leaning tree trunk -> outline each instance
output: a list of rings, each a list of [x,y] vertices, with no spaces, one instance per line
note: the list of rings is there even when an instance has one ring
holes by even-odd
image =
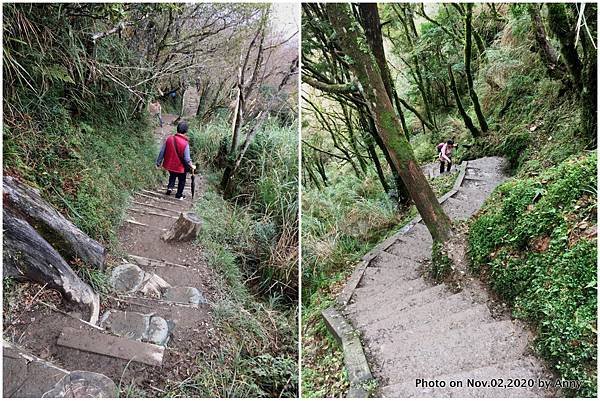
[[[73,224],[64,217],[42,198],[37,190],[27,186],[12,177],[7,176],[3,178],[4,208],[9,208],[13,213],[26,221],[67,260],[81,259],[84,263],[100,269],[104,268],[106,252],[104,247],[96,241],[90,238]]]
[[[180,214],[179,218],[175,222],[162,236],[162,239],[167,242],[172,242],[176,241],[178,242],[191,241],[197,238],[201,225],[201,219],[193,212],[186,212]]]
[[[4,208],[3,213],[4,239],[3,260],[3,271],[4,277],[14,277],[18,279],[27,279],[57,290],[70,302],[88,316],[87,320],[93,324],[97,322],[99,311],[99,298],[89,285],[85,283],[80,279],[56,250],[45,240],[38,233],[28,222],[17,217],[12,210]]]
[[[434,241],[446,241],[451,236],[451,224],[450,220],[443,210],[427,181],[415,158],[412,150],[401,130],[401,125],[386,91],[374,57],[367,44],[365,37],[353,16],[349,6],[345,4],[326,3],[326,6],[333,26],[340,42],[342,49],[352,61],[350,67],[358,79],[361,85],[361,90],[380,134],[408,190]]]
[[[471,69],[472,32],[472,3],[467,3],[466,6],[467,9],[465,17],[465,43],[464,54],[465,70],[467,78],[468,89],[481,130],[484,133],[488,131],[488,127],[487,122],[482,112],[478,97],[474,89],[474,84]]]

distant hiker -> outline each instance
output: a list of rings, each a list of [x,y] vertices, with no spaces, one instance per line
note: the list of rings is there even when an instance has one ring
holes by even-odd
[[[163,127],[163,121],[161,115],[161,105],[158,99],[156,99],[155,102],[151,102],[149,108],[150,113],[153,117],[157,117],[161,128]]]
[[[448,140],[445,142],[443,142],[437,145],[437,149],[439,153],[440,167],[440,174],[443,174],[445,165],[447,165],[446,171],[450,173],[452,162],[451,158],[454,148],[459,146],[454,144],[453,140]]]
[[[190,155],[189,139],[186,135],[188,130],[188,126],[186,122],[180,122],[177,126],[177,133],[168,137],[165,141],[156,160],[156,166],[165,168],[169,173],[169,180],[167,188],[166,195],[171,195],[173,189],[175,185],[175,180],[178,179],[177,191],[175,197],[180,200],[185,199],[183,192],[186,180],[186,173],[195,169],[196,167],[192,162]]]

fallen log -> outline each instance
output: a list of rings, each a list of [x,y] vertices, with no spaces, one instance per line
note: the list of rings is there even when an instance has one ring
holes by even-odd
[[[180,214],[178,219],[175,222],[161,237],[165,242],[180,241],[190,241],[195,239],[199,232],[201,225],[201,219],[193,212],[185,212]]]
[[[67,260],[80,259],[85,263],[99,269],[104,269],[106,250],[102,245],[88,236],[67,219],[42,198],[38,191],[9,176],[3,178],[3,191],[4,207],[12,210],[15,215],[26,221],[50,244]]]
[[[4,277],[11,277],[30,280],[58,290],[64,297],[68,301],[87,317],[86,320],[93,324],[97,322],[99,311],[99,298],[89,285],[82,281],[61,256],[29,223],[15,216],[8,210],[4,208],[3,213],[4,239],[3,258],[3,271]]]

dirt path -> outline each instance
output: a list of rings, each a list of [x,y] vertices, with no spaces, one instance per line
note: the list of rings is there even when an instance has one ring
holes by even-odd
[[[379,396],[386,397],[546,397],[554,394],[537,387],[539,380],[552,377],[537,358],[530,352],[531,335],[521,323],[506,317],[495,317],[490,308],[492,301],[484,288],[473,281],[457,294],[445,285],[436,285],[423,277],[423,262],[431,256],[432,238],[422,221],[377,255],[369,264],[349,303],[343,311],[354,327],[359,330],[371,370],[379,385]],[[483,158],[469,161],[464,181],[458,192],[443,204],[444,209],[453,220],[469,218],[477,211],[496,186],[506,178],[502,172],[503,159],[497,158]],[[468,379],[488,381],[485,387],[477,387]],[[463,387],[450,388],[451,380],[461,383]],[[437,382],[416,384],[422,379]],[[527,379],[517,383],[510,379]],[[503,387],[511,384],[517,387]]]
[[[164,396],[170,391],[176,391],[177,384],[198,372],[199,367],[196,361],[201,358],[210,358],[213,350],[220,348],[221,339],[213,323],[211,305],[217,295],[216,275],[206,263],[200,247],[193,243],[166,244],[159,236],[172,225],[179,213],[193,209],[195,202],[202,197],[204,183],[201,176],[196,177],[195,200],[191,200],[189,176],[186,185],[187,199],[180,201],[165,195],[167,175],[159,188],[149,188],[135,194],[127,210],[123,225],[117,230],[121,251],[119,255],[108,255],[112,267],[126,263],[137,265],[110,283],[127,283],[139,271],[145,286],[154,273],[167,283],[156,291],[142,292],[138,289],[127,293],[115,291],[101,296],[100,328],[91,327],[73,317],[39,305],[24,312],[18,324],[13,325],[3,336],[26,351],[52,363],[52,367],[36,368],[24,368],[27,364],[12,362],[19,358],[4,359],[4,395],[40,397],[53,380],[58,381],[65,373],[82,370],[100,373],[111,379],[118,387],[122,396]],[[67,329],[77,330],[76,340],[84,340],[99,335],[107,341],[107,350],[112,340],[140,341],[142,352],[161,351],[162,363],[154,366],[119,357],[101,354],[105,351],[94,352],[72,348],[73,344],[58,345],[56,341],[66,337]],[[164,129],[157,127],[155,133],[159,143],[175,131],[172,123],[176,116],[164,115]],[[41,385],[31,387],[31,383],[39,382],[40,377],[52,377]]]

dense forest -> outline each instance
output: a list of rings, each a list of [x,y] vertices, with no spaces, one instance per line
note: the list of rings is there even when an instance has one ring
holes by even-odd
[[[298,286],[297,122],[298,24],[285,6],[256,4],[149,4],[56,3],[50,4],[3,4],[3,173],[39,190],[42,197],[82,231],[108,248],[108,269],[101,271],[76,260],[66,260],[79,276],[99,294],[103,306],[113,294],[109,284],[110,272],[123,254],[117,237],[133,193],[165,181],[155,162],[159,148],[154,133],[159,122],[147,112],[150,101],[161,101],[163,113],[189,123],[191,154],[206,185],[195,210],[203,221],[200,237],[190,247],[200,247],[213,273],[218,295],[211,306],[215,328],[223,340],[190,358],[187,373],[159,375],[159,383],[127,386],[116,378],[121,396],[187,396],[206,397],[229,396],[295,396],[298,390],[297,342]],[[4,274],[4,338],[12,341],[23,314],[45,309],[38,301],[65,308],[45,285],[16,281]],[[164,124],[164,133],[175,133],[175,126]]]
[[[597,317],[596,246],[597,163],[596,150],[597,126],[597,6],[593,4],[465,4],[354,4],[348,7],[302,4],[302,185],[303,397],[344,396],[348,390],[348,373],[343,370],[343,353],[325,327],[320,313],[331,305],[361,257],[420,212],[434,241],[445,242],[453,227],[432,195],[440,196],[450,189],[457,172],[426,178],[415,172],[415,166],[436,162],[440,143],[451,139],[459,145],[452,163],[488,156],[502,156],[508,160],[511,179],[498,187],[479,212],[467,222],[469,275],[480,279],[510,309],[512,316],[526,322],[535,334],[534,351],[551,365],[558,378],[581,381],[582,387],[564,395],[596,396]]]

